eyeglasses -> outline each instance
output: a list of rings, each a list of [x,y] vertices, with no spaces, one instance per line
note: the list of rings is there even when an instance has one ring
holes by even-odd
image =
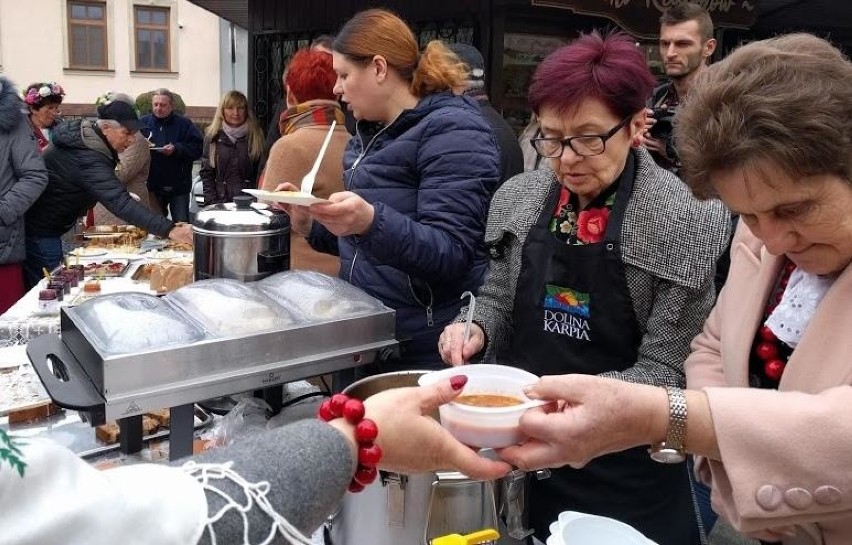
[[[541,137],[529,139],[532,145],[540,157],[549,158],[562,157],[566,144],[576,154],[583,157],[596,156],[605,152],[606,142],[628,124],[633,114],[622,119],[619,123],[605,134],[589,135],[583,135],[561,138],[553,138]]]

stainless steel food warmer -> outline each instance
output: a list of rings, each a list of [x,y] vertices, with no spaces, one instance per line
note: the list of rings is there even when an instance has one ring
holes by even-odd
[[[114,354],[102,349],[84,320],[79,307],[63,308],[61,312],[61,335],[49,334],[32,339],[27,348],[27,354],[50,396],[57,405],[85,413],[92,426],[99,425],[109,420],[117,420],[121,430],[121,447],[123,452],[135,452],[141,449],[141,415],[150,410],[171,408],[170,459],[176,459],[191,453],[192,441],[193,403],[215,397],[264,388],[369,363],[375,360],[378,352],[395,348],[395,312],[380,304],[370,311],[363,308],[353,315],[286,325],[282,328],[227,337],[208,336],[198,341],[133,353]]]

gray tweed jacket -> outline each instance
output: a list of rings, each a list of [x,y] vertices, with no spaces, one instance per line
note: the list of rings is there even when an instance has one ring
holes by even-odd
[[[730,238],[729,213],[720,201],[698,201],[679,178],[656,165],[646,150],[641,149],[636,152],[636,174],[633,193],[627,206],[621,237],[621,247],[627,283],[642,338],[636,363],[622,372],[608,372],[603,375],[634,382],[660,385],[683,386],[685,382],[683,366],[692,338],[698,334],[715,301],[714,276],[716,262]],[[528,231],[542,212],[551,192],[558,190],[559,184],[552,170],[542,169],[516,175],[503,185],[492,200],[484,242],[490,245],[500,242],[504,256],[491,259],[488,273],[477,297],[474,320],[486,332],[486,348],[480,355],[480,362],[492,362],[509,345],[513,333],[512,314],[517,281],[520,273],[522,250]],[[466,307],[455,321],[464,321]]]

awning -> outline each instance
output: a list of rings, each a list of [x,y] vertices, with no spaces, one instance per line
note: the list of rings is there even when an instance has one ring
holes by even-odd
[[[567,9],[579,14],[598,16],[612,20],[637,37],[652,38],[658,37],[660,16],[672,3],[659,0],[634,1],[628,0],[604,2],[597,0],[530,0],[533,6],[540,6]],[[716,27],[748,29],[758,17],[758,11],[755,0],[728,0],[721,2],[697,0],[701,5],[706,4]]]
[[[806,30],[811,29],[829,31],[833,29],[844,31],[852,30],[852,2],[835,0],[761,0],[759,4],[760,10],[757,26],[761,27],[778,28],[798,28]]]
[[[219,16],[220,17],[245,29],[249,29],[248,0],[188,0],[192,3]]]

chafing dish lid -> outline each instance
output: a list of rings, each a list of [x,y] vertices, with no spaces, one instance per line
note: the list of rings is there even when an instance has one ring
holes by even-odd
[[[250,232],[280,232],[289,230],[289,217],[282,211],[277,210],[264,203],[256,203],[251,196],[247,195],[234,196],[234,202],[217,204],[208,206],[197,213],[193,222],[195,231],[217,233]]]
[[[241,336],[266,331],[285,329],[299,325],[304,322],[250,285],[231,279],[216,278],[207,280],[198,281],[178,289],[165,296],[169,303],[177,307],[188,316],[202,324],[206,330],[217,337]]]
[[[140,293],[128,292],[126,293],[109,294],[88,300],[75,307],[68,309],[69,313],[79,318],[76,322],[81,330],[98,351],[104,354],[115,354],[134,353],[194,343],[206,337],[204,331],[197,325],[186,319],[164,301],[157,297]]]
[[[270,276],[255,283],[258,289],[280,304],[312,322],[319,322],[352,317],[379,312],[385,310],[383,303],[343,280],[317,272],[297,270],[298,271],[287,271]]]

